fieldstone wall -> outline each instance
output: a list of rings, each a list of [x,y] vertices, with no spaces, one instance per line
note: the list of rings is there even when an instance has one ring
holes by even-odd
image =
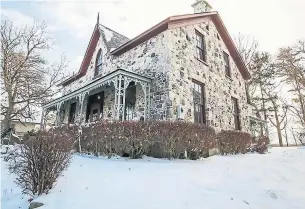
[[[248,105],[246,99],[245,82],[241,74],[231,56],[230,56],[231,78],[228,78],[225,74],[225,65],[223,57],[223,51],[230,55],[225,45],[212,21],[199,24],[182,27],[170,30],[170,37],[171,41],[170,50],[171,68],[169,78],[169,98],[172,103],[172,107],[169,107],[170,117],[173,119],[177,118],[176,106],[181,104],[186,113],[185,118],[186,121],[194,121],[194,113],[192,88],[193,86],[192,79],[202,82],[205,86],[207,120],[208,124],[215,127],[218,131],[222,129],[234,129],[233,110],[231,96],[238,99],[241,118],[242,131],[249,131],[249,124],[247,116],[248,110]],[[204,35],[207,49],[207,62],[202,62],[196,58],[196,44],[195,29]]]
[[[102,49],[103,59],[103,68],[100,76],[104,76],[120,68],[129,71],[134,72],[153,79],[151,89],[151,96],[150,118],[157,119],[164,119],[177,120],[177,105],[181,104],[185,112],[185,120],[194,122],[194,114],[192,85],[192,78],[205,84],[207,122],[217,130],[226,129],[234,129],[233,110],[231,97],[237,98],[239,103],[242,131],[249,131],[249,124],[247,115],[248,111],[248,105],[246,99],[245,82],[235,63],[230,56],[231,78],[225,77],[225,72],[223,55],[223,51],[230,54],[212,22],[198,24],[182,27],[165,31],[136,47],[118,56],[111,56],[109,48],[105,43],[105,37],[101,36],[92,58],[86,75],[74,82],[64,88],[64,95],[79,88],[94,80],[95,61],[99,49]],[[207,48],[207,62],[205,63],[196,58],[196,48],[195,29],[204,35]],[[114,100],[114,86],[106,87],[105,93],[104,114],[104,118],[111,118],[113,114]],[[144,113],[144,94],[139,84],[137,84],[137,94],[136,113],[139,119]],[[209,24],[209,28],[205,27]]]
[[[114,56],[110,54],[110,50],[106,46],[104,36],[101,36],[94,53],[88,69],[86,75],[74,82],[64,87],[63,92],[64,95],[77,89],[85,85],[94,80],[94,74],[96,57],[100,48],[102,50],[103,58],[103,64],[102,71],[100,76],[104,76],[118,69],[122,69],[136,73],[147,77],[152,78],[151,91],[151,96],[150,118],[159,119],[164,119],[164,117],[169,100],[168,99],[168,76],[170,65],[168,44],[169,42],[169,31],[165,31],[134,48],[118,56]],[[109,117],[113,114],[114,94],[114,88],[113,92],[106,95],[105,96],[104,116]],[[138,101],[136,105],[136,110],[138,111],[137,116],[141,117],[144,113],[144,94],[139,94],[137,97]],[[138,85],[137,86],[137,92],[143,92]]]

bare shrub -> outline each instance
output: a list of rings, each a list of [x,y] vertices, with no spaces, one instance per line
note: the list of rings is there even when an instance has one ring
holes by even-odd
[[[270,142],[268,137],[264,136],[260,136],[257,141],[257,144],[255,145],[253,150],[261,154],[263,154],[267,152],[268,150],[268,145]]]
[[[184,158],[185,152],[189,153],[190,159],[197,159],[200,157],[207,157],[209,149],[216,147],[216,135],[213,128],[191,123],[172,121],[136,121],[127,121],[121,122],[115,121],[111,122],[103,121],[90,124],[82,129],[81,144],[83,152],[96,155],[105,155],[109,156],[116,155],[133,158],[140,158],[144,155],[160,158]]]
[[[42,193],[46,193],[51,189],[53,184],[62,172],[62,171],[66,169],[70,161],[73,145],[73,135],[69,127],[63,127],[59,129],[52,129],[47,132],[38,131],[35,135],[29,136],[23,145],[19,145],[20,148],[14,152],[14,154],[10,156],[10,164],[9,168],[12,173],[16,174],[16,182],[22,189],[23,193],[34,195],[41,195]]]
[[[219,150],[222,155],[233,154],[238,154],[240,153],[244,154],[247,152],[247,148],[250,147],[251,141],[251,135],[247,133],[235,131],[221,131],[217,136],[218,146]]]

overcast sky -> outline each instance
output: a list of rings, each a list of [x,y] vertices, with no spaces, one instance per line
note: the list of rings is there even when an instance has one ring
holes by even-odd
[[[1,1],[1,18],[5,19],[9,18],[19,24],[31,23],[34,19],[45,20],[49,27],[50,32],[56,43],[52,52],[48,53],[49,59],[53,61],[59,58],[60,54],[65,53],[70,63],[70,70],[77,71],[82,60],[94,26],[96,22],[97,13],[100,12],[100,22],[130,38],[132,38],[171,15],[194,13],[191,5],[196,0],[108,0],[90,1],[78,0],[54,1]],[[259,42],[262,49],[275,53],[277,48],[294,43],[298,39],[305,39],[305,14],[304,10],[305,6],[305,0],[208,0],[215,10],[219,12],[231,35],[234,36],[239,33],[254,36]]]

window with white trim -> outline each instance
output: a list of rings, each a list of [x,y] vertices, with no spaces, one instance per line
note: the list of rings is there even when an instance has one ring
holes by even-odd
[[[205,62],[207,61],[206,50],[205,39],[204,35],[199,32],[196,29],[196,54],[198,59],[203,61]]]
[[[95,74],[93,75],[97,76],[97,75],[101,74],[102,70],[102,59],[103,61],[102,56],[102,52],[101,48],[98,52],[96,59],[95,68]]]

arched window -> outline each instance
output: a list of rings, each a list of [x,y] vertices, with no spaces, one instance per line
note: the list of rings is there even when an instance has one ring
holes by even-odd
[[[98,52],[96,59],[95,68],[95,76],[101,73],[102,69],[102,53],[101,48]]]

